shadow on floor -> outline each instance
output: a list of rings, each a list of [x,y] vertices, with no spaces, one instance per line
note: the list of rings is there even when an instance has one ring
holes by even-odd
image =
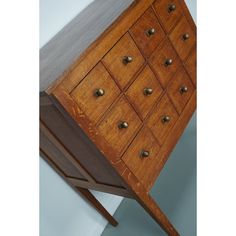
[[[194,115],[184,133],[172,153],[157,181],[151,191],[151,195],[157,202],[163,211],[168,217],[180,234],[182,236],[196,236],[196,116]],[[149,236],[166,235],[158,225],[152,219],[136,201],[129,199],[124,199],[114,216],[120,224],[115,228],[108,224],[103,233],[102,236]]]

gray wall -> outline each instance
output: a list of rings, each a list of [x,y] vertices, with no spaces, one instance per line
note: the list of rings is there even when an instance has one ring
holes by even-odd
[[[40,236],[97,236],[101,234],[105,227],[107,222],[62,180],[51,168],[45,161],[40,158]],[[50,40],[55,34],[84,8],[93,0],[85,0],[81,1],[75,0],[40,0],[40,47]],[[92,191],[95,195],[104,205],[113,215],[123,198],[116,196]],[[188,197],[185,193],[179,200],[171,199],[175,203],[176,211],[176,219],[182,224],[183,217],[178,215],[179,211],[177,209],[184,208],[186,223],[189,221],[188,212],[192,213],[192,209],[186,208],[185,201],[194,201],[194,189]],[[114,231],[109,227],[104,231],[104,235],[125,235],[127,224],[121,222],[120,226]],[[127,208],[128,212],[132,211],[132,206],[134,210],[139,207],[128,199],[121,206],[121,211],[117,211],[118,216],[124,214],[122,210]],[[195,117],[189,125],[186,131],[189,135],[187,139],[192,140],[195,136]],[[196,0],[188,0],[186,1],[195,20],[196,20]],[[160,191],[158,197],[164,207],[168,209],[169,202],[165,201],[166,191]],[[183,150],[186,146],[186,134],[184,139],[178,143],[178,150]],[[182,175],[182,178],[190,178],[187,185],[194,188],[194,179],[186,175]],[[168,177],[163,177],[168,169],[161,176],[164,181],[160,181],[162,188],[165,184],[165,179],[171,181]],[[155,224],[151,224],[147,221],[146,230],[149,226],[152,233],[153,226],[156,231]],[[136,227],[140,225],[137,221],[129,224],[130,227]],[[175,155],[181,155],[181,152],[175,152]],[[195,152],[195,149],[190,149],[189,152]],[[193,234],[183,234],[188,235],[193,236]],[[187,204],[188,207],[193,204]],[[195,176],[195,171],[192,175]],[[179,184],[182,182],[179,179]],[[175,183],[177,187],[178,182]],[[146,220],[149,219],[147,215]],[[181,160],[184,161],[183,157]]]

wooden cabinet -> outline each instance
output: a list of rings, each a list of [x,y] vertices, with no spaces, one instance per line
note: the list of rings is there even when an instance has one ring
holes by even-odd
[[[163,229],[169,235],[179,235],[174,227],[151,196],[149,192],[164,166],[170,153],[182,134],[196,107],[196,27],[183,0],[155,0],[125,1],[107,0],[108,7],[100,6],[96,0],[59,33],[41,50],[40,93],[40,148],[41,154],[56,171],[77,191],[84,195],[93,206],[113,225],[117,225],[116,221],[93,196],[88,189],[92,189],[115,194],[135,199]],[[92,38],[93,42],[85,51],[81,49],[87,41],[91,42]],[[89,22],[90,17],[94,18],[93,22]],[[121,15],[114,20],[115,16]]]

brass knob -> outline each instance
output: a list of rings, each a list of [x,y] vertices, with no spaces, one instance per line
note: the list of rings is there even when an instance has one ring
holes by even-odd
[[[155,29],[153,28],[149,29],[147,32],[147,36],[149,37],[155,34]]]
[[[170,4],[168,8],[168,11],[171,12],[176,10],[176,5],[174,4]]]
[[[126,64],[131,63],[133,60],[134,59],[130,56],[125,56],[123,59],[123,63]]]
[[[149,157],[149,153],[150,155],[149,151],[145,150],[142,150],[141,153],[141,157],[145,158]]]
[[[105,90],[100,88],[98,90],[97,88],[94,94],[95,96],[99,97],[104,95],[105,94]]]
[[[166,115],[162,117],[162,122],[164,123],[168,123],[170,120],[170,116]]]
[[[144,94],[145,95],[151,95],[153,93],[153,89],[151,88],[144,88],[144,92],[143,90]]]
[[[188,90],[187,86],[181,86],[179,90],[181,94],[186,93]]]
[[[182,37],[184,41],[188,40],[190,36],[188,33],[185,33],[185,35],[184,33]]]
[[[165,62],[166,67],[167,66],[172,65],[173,61],[172,59],[167,59]]]
[[[129,127],[127,126],[129,126],[127,122],[123,121],[121,122],[120,123],[118,126],[120,129],[125,129]]]

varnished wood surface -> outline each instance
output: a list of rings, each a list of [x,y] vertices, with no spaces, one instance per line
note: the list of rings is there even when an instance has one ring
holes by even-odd
[[[162,94],[163,90],[159,82],[156,78],[154,74],[148,65],[146,65],[146,66],[137,77],[136,79],[129,88],[126,93],[125,93],[128,98],[130,102],[135,108],[141,118],[144,119],[150,111],[160,96]],[[144,90],[146,88],[153,89],[152,94],[148,95],[145,95]]]
[[[180,44],[178,36],[187,30],[195,35],[196,28],[184,2],[180,0],[173,0],[177,7],[176,11],[170,14],[165,12],[169,3],[167,0],[158,0],[151,6],[154,1],[147,1],[141,0],[136,2],[84,52],[46,91],[50,95],[48,100],[44,98],[42,117],[59,141],[71,152],[72,157],[95,179],[87,182],[78,178],[67,177],[67,181],[77,187],[98,189],[117,194],[131,196],[136,199],[161,227],[170,235],[178,235],[178,233],[155,202],[148,193],[164,165],[170,153],[183,131],[196,107],[195,94],[195,88],[189,78],[191,71],[188,66],[193,59],[189,56],[195,41],[188,46]],[[165,37],[161,36],[158,42],[146,39],[143,35],[143,29],[156,19],[160,21],[159,27],[163,27],[166,33]],[[114,90],[114,94],[110,94],[109,99],[100,103],[101,107],[89,96],[95,88],[104,85],[109,89]],[[147,81],[158,90],[158,96],[149,100],[140,95],[141,88],[146,85]],[[152,157],[149,162],[134,158],[142,145],[147,146],[157,158]],[[189,88],[189,93],[180,96],[176,91],[185,83]],[[123,61],[124,56],[133,56],[133,61],[125,65]],[[90,164],[96,162],[104,170],[97,172]],[[129,126],[125,129],[118,129],[119,124],[123,121],[127,122]],[[55,116],[52,107],[56,107],[58,113],[55,117],[60,117],[58,123],[54,122]],[[170,121],[163,124],[163,118],[166,114],[171,117]],[[169,66],[165,66],[166,59],[172,59],[173,63]],[[129,28],[136,22],[137,30],[133,32]],[[68,125],[62,133],[59,123]],[[96,66],[108,70],[100,74]],[[144,169],[150,165],[150,172],[146,176]],[[186,21],[181,24],[181,15],[185,15]],[[88,83],[88,79],[91,74],[94,68],[95,72]],[[101,78],[105,73],[108,83]],[[182,69],[182,64],[187,72]],[[47,117],[48,113],[52,117]],[[178,29],[177,24],[181,25]],[[97,111],[93,112],[97,107]]]
[[[191,79],[195,86],[196,86],[196,81],[197,73],[196,69],[197,65],[197,56],[196,49],[195,46],[193,50],[187,59],[185,63],[185,67],[188,73],[189,74]]]
[[[150,7],[130,29],[130,33],[139,48],[144,55],[145,57],[149,57],[153,51],[160,43],[164,38],[165,34],[152,8]],[[149,36],[148,33],[147,35],[149,29],[153,29],[155,30],[154,34]]]
[[[44,91],[57,79],[73,64],[89,45],[104,32],[111,23],[126,9],[127,9],[134,0],[111,0],[107,1],[101,0],[94,1],[87,7],[81,12],[68,24],[51,40],[40,50],[40,91]]]
[[[192,95],[192,94],[194,91],[194,87],[189,77],[185,71],[183,67],[181,67],[176,74],[175,77],[170,83],[167,88],[167,91],[169,96],[178,112],[180,114],[183,110],[188,101]],[[187,92],[181,93],[180,89],[181,89],[182,86],[186,86],[187,88]]]

